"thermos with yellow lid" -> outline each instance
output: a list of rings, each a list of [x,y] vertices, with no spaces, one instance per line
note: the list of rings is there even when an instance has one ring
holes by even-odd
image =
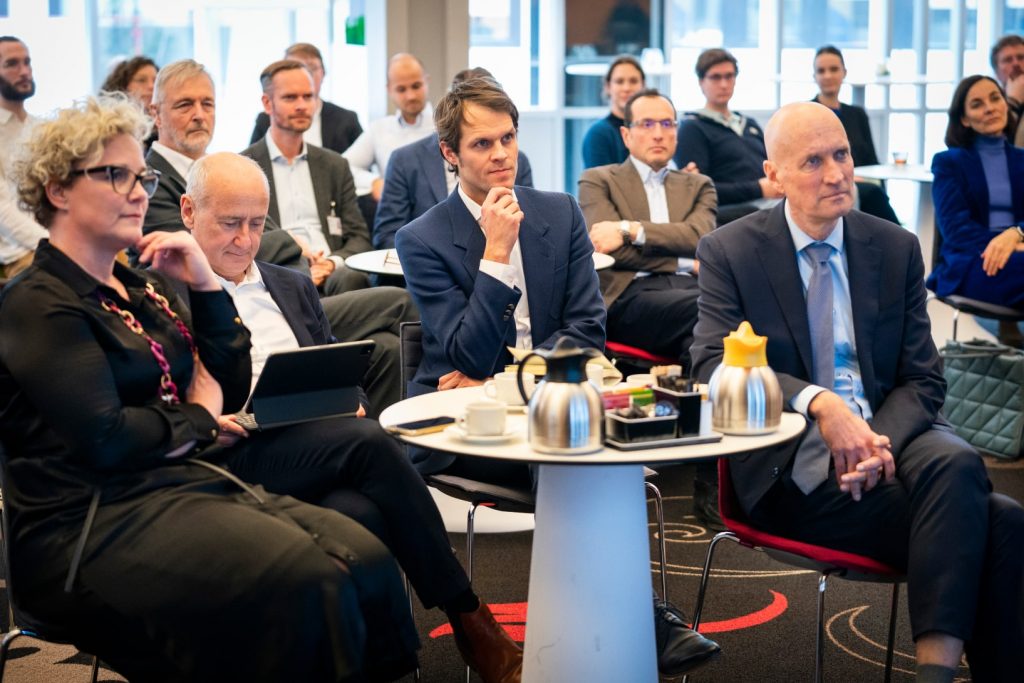
[[[736,330],[723,339],[724,351],[722,362],[714,372],[709,383],[709,397],[713,406],[713,429],[726,434],[741,435],[764,434],[774,432],[780,425],[782,409],[782,393],[776,375],[767,364],[766,353],[767,337],[756,335],[748,321],[744,321]]]

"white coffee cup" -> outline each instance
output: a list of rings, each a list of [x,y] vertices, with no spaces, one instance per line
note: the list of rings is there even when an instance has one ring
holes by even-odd
[[[506,407],[503,403],[487,400],[468,404],[465,411],[458,419],[458,424],[465,434],[472,436],[493,436],[505,434]]]
[[[495,399],[511,406],[523,406],[524,402],[517,383],[517,373],[506,371],[495,374],[493,379],[487,381],[484,385],[484,392],[490,398]],[[523,385],[528,397],[533,394],[535,383],[535,377],[532,373],[523,372]]]
[[[650,385],[655,385],[654,377],[650,374],[632,374],[627,376],[625,382],[628,387],[640,387]]]

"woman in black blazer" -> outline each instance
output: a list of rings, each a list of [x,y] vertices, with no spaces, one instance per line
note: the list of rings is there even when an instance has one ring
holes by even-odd
[[[847,72],[841,50],[828,44],[816,52],[814,60],[814,79],[820,90],[813,100],[833,110],[840,119],[848,137],[855,166],[875,165],[879,163],[875,150],[867,114],[863,108],[839,102],[839,92]],[[856,184],[859,196],[860,210],[899,225],[899,220],[892,208],[883,185],[859,179]]]
[[[187,232],[155,232],[143,237],[142,222],[159,174],[146,167],[140,144],[151,127],[140,109],[121,94],[88,100],[35,127],[16,170],[20,200],[48,230],[32,265],[6,286],[0,299],[0,439],[3,445],[4,513],[9,519],[11,571],[22,608],[38,624],[56,626],[78,647],[97,656],[131,681],[324,680],[348,681],[396,677],[414,667],[417,640],[396,564],[378,538],[346,516],[249,486],[200,458],[202,449],[217,440],[219,415],[239,409],[249,391],[250,336],[200,248]],[[120,250],[135,245],[149,270],[133,270],[115,261]],[[164,275],[186,283],[190,289],[191,311],[183,306]]]

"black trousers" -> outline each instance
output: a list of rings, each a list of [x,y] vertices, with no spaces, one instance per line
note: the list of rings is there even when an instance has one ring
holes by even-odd
[[[420,476],[409,461],[403,448],[374,421],[366,418],[336,418],[316,421],[255,433],[224,452],[229,468],[243,480],[260,484],[272,492],[291,496],[306,502],[330,506],[370,528],[384,541],[408,576],[420,599],[426,607],[441,606],[469,588],[469,580],[453,552],[439,512]]]
[[[648,277],[634,279],[609,308],[607,328],[609,339],[637,347],[656,354],[680,359],[687,374],[689,370],[689,348],[693,340],[693,330],[698,314],[697,302],[699,289],[696,278],[689,275],[655,274]]]
[[[1019,680],[1024,667],[1024,510],[1018,502],[992,492],[982,460],[970,446],[946,428],[936,427],[920,435],[896,455],[897,476],[866,493],[858,503],[838,488],[832,468],[828,480],[808,495],[802,494],[786,472],[749,513],[755,525],[783,536],[869,556],[906,571],[910,617],[914,639],[928,632],[942,632],[964,640],[974,682]]]
[[[39,548],[27,543],[13,555],[20,603],[31,607],[32,618],[57,625],[80,648],[101,658],[131,681],[222,681],[257,680],[348,681],[391,680],[414,667],[418,642],[395,561],[382,543],[358,524],[334,512],[258,490],[265,502],[261,504],[226,479],[205,478],[100,503],[72,593],[62,590],[74,543],[44,539]],[[73,541],[81,524],[77,521],[69,531]]]

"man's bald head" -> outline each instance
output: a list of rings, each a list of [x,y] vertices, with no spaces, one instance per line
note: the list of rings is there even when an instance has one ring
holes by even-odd
[[[255,161],[234,153],[223,152],[204,156],[195,162],[190,170],[186,192],[181,201],[182,222],[193,234],[216,273],[223,278],[240,283],[258,250],[269,207],[269,185],[266,176]]]
[[[410,123],[414,122],[426,105],[429,91],[429,79],[420,60],[412,54],[404,53],[397,53],[389,60],[387,72],[387,88],[390,98],[405,120]]]
[[[835,226],[837,219],[850,211],[853,204],[853,163],[847,136],[838,117],[825,106],[812,102],[800,102],[784,106],[771,117],[765,129],[765,140],[768,158],[764,163],[765,176],[784,194],[794,220],[801,229],[816,239],[824,239]]]

